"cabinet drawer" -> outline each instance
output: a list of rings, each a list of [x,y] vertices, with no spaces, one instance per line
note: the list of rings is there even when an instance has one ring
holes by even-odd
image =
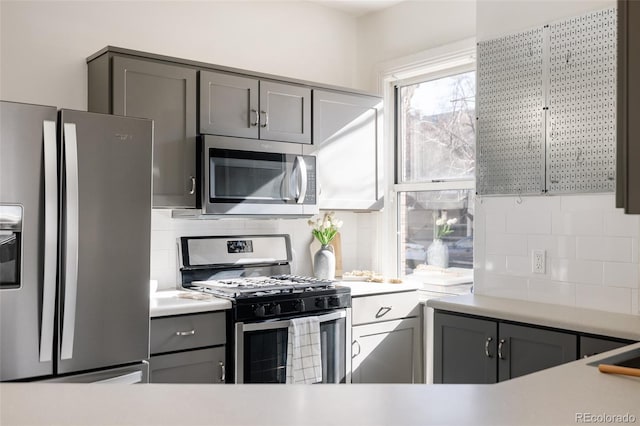
[[[212,312],[210,313],[198,314],[158,318],[152,318],[150,328],[150,353],[154,354],[188,349],[202,347],[226,344],[225,317],[225,312]]]
[[[585,336],[580,336],[580,358],[584,358],[621,347],[632,343],[634,342],[623,342],[601,338],[597,338]]]
[[[220,347],[181,352],[171,354],[152,356],[150,359],[150,383],[225,383],[225,346]]]
[[[352,298],[352,321],[353,325],[397,319],[414,316],[419,314],[417,293],[412,291],[412,292],[393,293],[362,297]]]

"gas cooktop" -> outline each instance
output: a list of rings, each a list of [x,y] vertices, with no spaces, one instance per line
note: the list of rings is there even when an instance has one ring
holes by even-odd
[[[200,280],[191,282],[191,288],[197,290],[230,298],[249,297],[257,297],[265,295],[271,295],[293,293],[332,289],[335,288],[334,282],[330,280],[326,280],[308,277],[284,274],[273,276],[246,277],[214,280]]]

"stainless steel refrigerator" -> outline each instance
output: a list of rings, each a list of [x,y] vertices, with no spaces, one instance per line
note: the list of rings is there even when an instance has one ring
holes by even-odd
[[[87,382],[138,382],[146,380],[149,351],[149,292],[152,155],[153,121],[9,102],[0,102],[0,381],[41,380]]]

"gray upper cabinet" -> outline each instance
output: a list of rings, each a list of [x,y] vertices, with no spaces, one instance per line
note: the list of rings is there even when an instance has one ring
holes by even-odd
[[[250,138],[259,138],[259,81],[253,78],[225,73],[205,71],[200,71],[199,80],[200,84],[199,115],[200,120],[199,125],[200,133]]]
[[[195,154],[196,132],[196,96],[197,74],[195,69],[167,64],[161,62],[116,55],[103,54],[89,62],[89,111],[127,116],[154,119],[153,182],[153,207],[196,207],[196,158]]]
[[[255,78],[221,72],[201,71],[200,76],[200,133],[300,143],[311,144],[311,90],[307,87],[261,80]]]
[[[332,209],[379,210],[382,206],[380,181],[382,169],[379,154],[379,139],[381,135],[381,99],[377,97],[320,90],[313,90],[313,146],[307,149],[318,157],[320,209]]]
[[[632,214],[640,214],[640,169],[636,165],[640,160],[640,121],[636,119],[640,114],[640,80],[636,77],[640,72],[640,3],[636,1],[624,0],[618,0],[618,39],[617,72],[617,149],[616,206],[625,209],[625,213]]]
[[[288,142],[311,143],[311,89],[303,87],[266,81],[260,81],[260,138]]]

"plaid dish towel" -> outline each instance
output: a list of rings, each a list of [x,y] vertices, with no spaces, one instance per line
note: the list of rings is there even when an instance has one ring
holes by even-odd
[[[287,362],[286,371],[286,384],[297,384],[301,383],[308,384],[322,382],[322,368],[320,334],[320,327],[318,317],[311,316],[309,317],[295,318],[290,320],[288,331]]]

